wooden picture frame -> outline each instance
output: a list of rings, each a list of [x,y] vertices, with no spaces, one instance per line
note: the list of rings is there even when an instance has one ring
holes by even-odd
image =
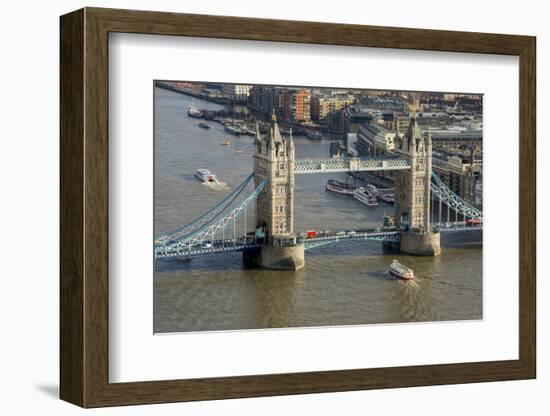
[[[534,37],[524,36],[337,24],[92,8],[86,8],[61,16],[60,54],[61,74],[60,108],[61,152],[60,335],[60,395],[62,399],[83,407],[93,407],[326,392],[525,379],[536,378],[536,166],[535,137],[536,115],[536,42]],[[509,55],[519,56],[520,76],[519,108],[520,120],[520,193],[519,312],[519,359],[515,360],[348,370],[124,383],[108,383],[108,221],[108,35],[112,32],[322,44]]]

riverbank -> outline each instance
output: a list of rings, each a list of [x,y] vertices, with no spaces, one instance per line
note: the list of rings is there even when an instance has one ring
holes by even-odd
[[[317,125],[306,125],[288,120],[278,120],[283,134],[289,134],[289,129],[293,130],[294,135],[302,135],[307,136],[315,140],[319,140],[323,139],[328,140],[336,140],[340,139],[340,135],[326,131],[324,131],[323,126]],[[175,85],[168,81],[155,81],[155,87],[167,90],[206,101],[222,105],[230,105],[232,104],[227,97],[215,97],[187,88]],[[271,118],[271,114],[266,114],[254,113],[255,119],[259,120],[261,124],[265,123],[267,125]]]
[[[228,98],[224,97],[213,97],[206,94],[195,91],[188,89],[176,86],[168,82],[164,81],[155,81],[155,87],[164,89],[178,93],[208,101],[213,102],[217,104],[228,104],[229,102]]]

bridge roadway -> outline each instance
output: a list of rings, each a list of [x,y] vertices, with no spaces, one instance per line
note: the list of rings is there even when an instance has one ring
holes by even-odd
[[[245,236],[232,239],[220,239],[212,241],[205,241],[201,244],[192,247],[177,249],[169,248],[163,251],[160,245],[155,251],[155,258],[160,259],[165,259],[206,255],[215,254],[219,254],[229,252],[235,252],[242,251],[246,248],[256,248],[261,245],[251,237],[243,237]]]
[[[305,244],[305,249],[307,250],[331,243],[350,240],[363,240],[396,242],[400,242],[400,231],[396,228],[371,227],[367,228],[349,230],[323,231],[318,232],[316,236],[312,237],[305,237],[305,234],[299,234],[297,242]],[[201,244],[185,249],[168,249],[163,251],[161,245],[155,253],[155,258],[160,259],[170,259],[186,257],[195,257],[205,255],[226,253],[229,252],[238,252],[247,249],[257,248],[261,246],[261,242],[251,236],[243,237],[245,236],[232,239],[219,239],[212,241],[205,241]],[[434,224],[433,227],[443,233],[462,232],[482,231],[483,225],[470,225],[465,222],[450,222],[452,223]]]
[[[450,223],[432,224],[432,227],[436,230],[438,230],[443,233],[464,232],[483,231],[483,225],[479,224],[471,225],[466,222],[452,222]]]
[[[326,231],[319,232],[316,236],[312,237],[304,238],[303,241],[306,246],[306,250],[311,248],[330,243],[347,240],[364,240],[387,241],[398,242],[400,239],[400,232],[396,227],[386,228],[371,228],[350,230]]]

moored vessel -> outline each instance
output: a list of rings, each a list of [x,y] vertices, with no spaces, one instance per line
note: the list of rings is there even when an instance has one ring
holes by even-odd
[[[202,122],[198,124],[199,126],[200,127],[206,129],[210,129],[211,126],[208,123]]]
[[[414,279],[414,273],[412,269],[400,263],[395,259],[394,259],[390,265],[389,269],[389,273],[397,277],[405,280],[409,280]]]
[[[242,126],[241,129],[242,134],[248,135],[250,136],[254,136],[255,134],[255,130],[246,126]]]
[[[376,196],[367,189],[362,187],[361,188],[355,189],[353,193],[354,198],[360,202],[368,206],[378,206],[378,204]]]
[[[238,135],[242,134],[242,132],[239,126],[233,125],[226,125],[224,128],[225,131],[229,133],[234,135]]]
[[[395,202],[395,198],[394,193],[379,193],[379,198],[383,201],[389,204],[394,204]]]
[[[193,102],[190,105],[188,110],[187,113],[189,117],[198,118],[202,118],[202,112],[195,106]]]
[[[200,168],[195,171],[195,176],[198,178],[203,182],[215,182],[217,181],[216,176],[207,169],[205,168]]]
[[[341,194],[348,195],[353,195],[355,188],[355,186],[337,180],[329,179],[326,185],[326,190],[329,191]]]

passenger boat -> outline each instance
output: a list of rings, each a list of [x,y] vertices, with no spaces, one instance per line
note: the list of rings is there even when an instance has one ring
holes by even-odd
[[[405,280],[409,280],[414,279],[414,273],[412,269],[408,267],[405,266],[394,259],[390,265],[389,269],[389,273],[397,277]]]
[[[329,191],[341,194],[348,195],[353,195],[355,188],[355,186],[337,180],[329,179],[326,185],[326,190]]]
[[[355,189],[353,193],[354,198],[360,202],[368,206],[378,206],[378,204],[376,196],[367,189],[362,187],[361,188]]]
[[[380,199],[385,202],[390,204],[394,204],[395,202],[395,197],[393,193],[380,193],[379,196]]]
[[[199,126],[200,127],[206,129],[210,129],[211,126],[208,124],[204,122],[202,122],[198,124]]]
[[[198,118],[202,118],[202,112],[195,106],[193,102],[190,105],[188,110],[187,113],[189,117]]]
[[[195,171],[195,176],[201,180],[203,182],[216,182],[217,180],[215,175],[211,173],[208,169],[204,168],[200,168]]]
[[[234,135],[238,135],[242,134],[242,131],[239,126],[230,125],[226,125],[224,128],[225,131],[229,133]]]

